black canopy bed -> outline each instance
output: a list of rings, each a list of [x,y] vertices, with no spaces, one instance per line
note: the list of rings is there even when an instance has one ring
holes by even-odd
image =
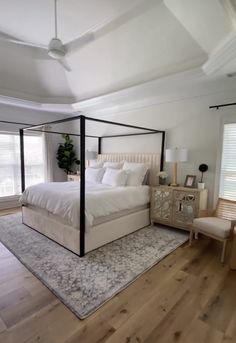
[[[150,224],[149,213],[149,203],[142,203],[142,207],[138,202],[133,208],[125,209],[122,208],[122,198],[129,200],[130,192],[134,194],[131,196],[137,200],[142,193],[146,196],[148,186],[132,187],[120,187],[115,193],[115,189],[108,189],[100,186],[95,192],[86,187],[86,138],[97,139],[98,162],[120,163],[125,161],[126,164],[148,164],[150,171],[150,178],[149,185],[152,184],[158,170],[163,170],[164,156],[165,131],[147,128],[79,115],[36,125],[27,126],[19,130],[20,140],[21,176],[22,193],[26,194],[28,192],[25,188],[25,160],[24,135],[30,131],[38,131],[47,132],[53,134],[61,134],[65,132],[54,131],[53,130],[45,131],[44,127],[75,121],[79,121],[80,133],[66,133],[70,135],[79,137],[80,159],[80,181],[78,186],[74,183],[70,185],[56,185],[46,184],[40,188],[41,195],[44,196],[43,192],[47,193],[51,187],[59,202],[60,186],[61,188],[61,197],[65,197],[70,203],[73,194],[78,193],[79,199],[78,206],[79,210],[78,225],[69,222],[60,217],[60,213],[50,211],[50,208],[41,208],[32,203],[26,201],[22,203],[22,215],[23,223],[47,236],[82,257],[89,251],[96,249],[96,248]],[[104,154],[102,150],[105,139],[142,136],[140,135],[161,135],[160,153],[120,153]],[[88,209],[95,200],[104,208],[106,203],[110,206],[113,200],[120,206],[120,210],[119,215],[113,214],[109,216],[101,215],[96,218],[88,230]],[[130,131],[106,135],[95,135],[87,133],[87,122],[106,124],[119,127]],[[35,192],[32,197],[38,192],[39,187],[35,186]],[[69,186],[71,192],[66,193]],[[100,194],[105,196],[100,198]]]

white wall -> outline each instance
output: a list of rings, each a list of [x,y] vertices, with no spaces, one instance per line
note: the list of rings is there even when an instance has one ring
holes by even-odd
[[[178,173],[178,180],[180,184],[183,184],[187,174],[197,175],[199,180],[200,174],[197,167],[202,163],[208,164],[209,170],[204,176],[204,180],[209,191],[209,205],[211,206],[213,202],[214,192],[217,192],[218,186],[217,169],[220,163],[221,127],[224,121],[228,118],[232,121],[236,120],[236,107],[230,107],[217,111],[208,109],[209,105],[219,104],[218,94],[217,95],[197,97],[191,99],[162,104],[157,106],[151,106],[126,112],[117,113],[106,119],[157,129],[166,130],[166,147],[186,147],[189,151],[189,161],[186,163],[179,164]],[[122,152],[155,152],[160,150],[160,143],[155,136],[147,137],[139,136],[132,139],[128,138],[117,139],[104,141],[103,148],[103,152],[113,152],[117,151]],[[55,114],[39,112],[0,105],[0,120],[16,120],[34,123],[56,119]],[[104,134],[114,134],[118,129],[113,127],[92,123],[88,124],[89,133],[97,135]],[[55,181],[61,181],[65,180],[65,174],[57,167],[56,152],[58,145],[62,140],[58,134],[53,139],[55,158],[54,163],[55,167],[54,172]],[[66,132],[78,132],[79,127],[78,123],[72,121],[70,124],[60,125],[60,130]],[[97,140],[91,138],[87,140],[87,149],[92,150],[97,150]],[[171,165],[166,163],[165,169],[171,176]],[[79,154],[78,139],[75,139],[75,146]],[[222,101],[222,96],[219,102],[227,102],[227,97]],[[5,126],[0,125],[0,129],[5,129]],[[60,115],[62,118],[66,115]]]
[[[213,201],[215,189],[215,180],[217,164],[218,152],[221,142],[220,133],[222,121],[229,116],[236,121],[236,108],[230,107],[217,111],[208,109],[209,105],[217,104],[217,96],[211,97],[201,97],[153,106],[127,112],[118,113],[108,119],[112,120],[142,126],[158,129],[166,130],[166,148],[177,147],[186,147],[189,151],[189,158],[188,162],[179,164],[178,169],[178,182],[183,185],[187,174],[196,175],[199,181],[200,175],[198,168],[201,163],[205,163],[209,166],[209,170],[204,176],[204,180],[209,191],[209,206],[213,206]],[[159,147],[155,142],[140,136],[135,138],[132,144],[130,138],[127,139],[123,138],[119,140],[109,140],[107,146],[104,142],[103,152],[123,151],[122,150],[128,151],[153,152],[158,151]],[[171,176],[171,164],[165,163],[165,169]]]

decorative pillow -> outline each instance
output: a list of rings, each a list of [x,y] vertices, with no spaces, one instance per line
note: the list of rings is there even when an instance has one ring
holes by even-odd
[[[142,185],[143,181],[148,169],[148,166],[142,163],[132,163],[124,161],[123,170],[127,170],[128,174],[126,186],[138,186]]]
[[[127,177],[127,173],[125,170],[117,169],[107,168],[105,172],[102,180],[102,184],[105,184],[118,187],[120,186],[124,186],[126,185]]]
[[[85,175],[85,180],[89,182],[96,183],[101,183],[105,170],[104,168],[86,168]]]
[[[124,163],[122,162],[112,162],[108,161],[104,163],[104,168],[119,169],[121,169],[122,168]]]
[[[95,160],[91,160],[89,164],[89,167],[92,168],[97,168],[95,169],[99,168],[102,168],[104,163],[105,162]]]
[[[150,171],[149,166],[143,180],[142,185],[148,185],[149,183],[150,175]]]

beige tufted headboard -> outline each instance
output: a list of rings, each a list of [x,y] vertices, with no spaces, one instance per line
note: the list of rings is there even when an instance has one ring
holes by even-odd
[[[144,163],[150,166],[149,185],[156,185],[158,179],[156,175],[159,172],[160,168],[160,154],[156,153],[109,153],[105,154],[102,154],[98,155],[98,161],[104,161],[119,162],[124,161],[138,163]]]

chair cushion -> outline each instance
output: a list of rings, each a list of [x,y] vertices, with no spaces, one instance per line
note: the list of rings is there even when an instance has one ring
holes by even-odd
[[[193,225],[196,230],[198,230],[203,233],[212,235],[216,236],[220,238],[225,238],[229,237],[231,228],[231,221],[228,220],[215,217],[204,217],[200,218],[195,218],[193,221]]]

